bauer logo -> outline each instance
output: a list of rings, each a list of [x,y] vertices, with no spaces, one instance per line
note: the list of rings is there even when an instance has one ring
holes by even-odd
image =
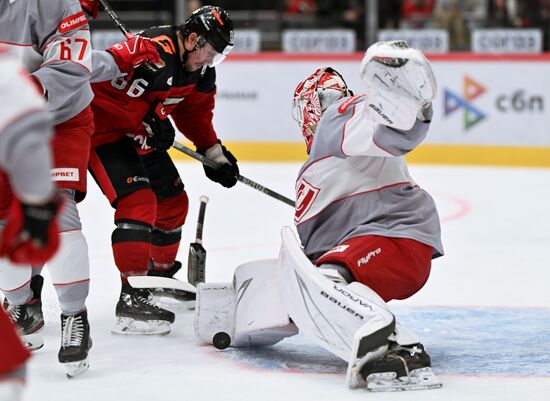
[[[296,223],[300,222],[310,209],[318,195],[321,189],[315,187],[309,183],[305,180],[301,180],[297,190],[297,199],[295,209],[295,215],[294,219]]]
[[[463,112],[464,130],[468,131],[487,117],[485,113],[472,104],[488,90],[481,84],[468,76],[464,76],[463,83],[463,96],[460,95],[448,89],[445,89],[444,94],[444,111],[445,117],[452,115],[457,111],[462,110]]]
[[[393,124],[394,122],[384,113],[382,109],[374,104],[373,105],[372,103],[368,105],[368,107],[375,111],[378,114],[389,124]]]
[[[58,30],[60,33],[64,33],[80,27],[87,24],[87,20],[84,12],[80,12],[73,15],[62,19],[58,26]]]

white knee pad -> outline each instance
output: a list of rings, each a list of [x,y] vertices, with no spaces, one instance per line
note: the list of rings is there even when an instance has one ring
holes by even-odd
[[[0,258],[0,289],[5,292],[13,291],[22,287],[31,280],[32,269],[30,265],[27,266],[23,265],[17,265],[12,263],[6,258]]]
[[[51,278],[54,285],[65,285],[90,280],[89,270],[88,247],[81,230],[74,230],[60,233],[60,246],[58,251],[54,257],[47,263]]]
[[[195,319],[195,327],[196,335],[207,343],[213,343],[217,346],[213,339],[216,334],[222,332],[228,334],[233,347],[272,345],[287,337],[297,334],[297,329],[290,321],[276,285],[276,260],[258,260],[239,266],[235,271],[233,283],[209,284],[202,284],[198,287]]]

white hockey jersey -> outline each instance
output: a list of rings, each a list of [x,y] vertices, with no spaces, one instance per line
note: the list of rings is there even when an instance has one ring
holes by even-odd
[[[46,111],[46,105],[44,100],[28,77],[28,72],[24,70],[17,56],[6,47],[0,44],[0,169],[6,172],[9,177],[13,189],[19,199],[27,203],[42,203],[52,195],[54,188],[50,178],[49,172],[52,165],[50,143],[52,132],[52,121],[51,114]]]
[[[370,110],[366,106],[365,95],[344,98],[327,108],[318,124],[309,157],[301,169],[296,184],[296,198],[295,221],[306,255],[313,260],[347,239],[363,235],[375,235],[413,239],[433,247],[433,257],[441,256],[443,252],[440,235],[440,223],[435,204],[431,196],[417,185],[409,174],[404,155],[420,144],[427,134],[429,123],[417,121],[410,131],[402,131],[374,123],[369,117]]]

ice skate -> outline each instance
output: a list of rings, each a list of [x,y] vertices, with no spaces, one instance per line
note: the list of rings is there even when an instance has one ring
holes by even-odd
[[[168,335],[171,329],[170,324],[174,322],[175,318],[174,313],[154,305],[151,301],[152,297],[151,292],[146,289],[135,289],[128,284],[123,284],[120,297],[116,307],[117,325],[112,329],[112,333],[124,335]]]
[[[89,367],[88,353],[92,345],[92,341],[90,337],[90,329],[86,310],[75,315],[67,316],[61,314],[61,326],[62,332],[61,345],[58,356],[59,362],[63,364],[68,378],[72,378],[86,371]]]
[[[385,355],[380,358],[368,362],[361,368],[360,373],[366,383],[367,390],[375,392],[390,391],[398,391],[432,389],[436,389],[442,387],[442,385],[431,369],[431,360],[428,354],[426,353],[422,344],[418,344],[403,346],[392,343]]]
[[[161,303],[165,303],[167,299],[183,302],[190,306],[194,306],[194,302],[196,299],[196,293],[178,289],[159,287],[161,288],[150,288],[151,292],[155,298],[155,300],[159,300]],[[170,269],[164,270],[148,270],[148,276],[155,277],[162,277],[169,278],[180,281],[173,276],[181,269],[182,265],[180,261],[175,261],[174,265]]]
[[[5,309],[16,326],[20,335],[21,335],[28,348],[32,351],[40,349],[44,344],[42,336],[38,333],[44,325],[44,318],[42,310],[41,295],[43,284],[43,276],[37,275],[31,279],[31,289],[33,293],[32,299],[21,305],[16,305],[10,304],[5,298],[3,305]]]

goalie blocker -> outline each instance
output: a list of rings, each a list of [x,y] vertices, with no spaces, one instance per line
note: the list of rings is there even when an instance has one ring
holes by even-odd
[[[195,315],[195,333],[204,342],[222,349],[228,346],[247,347],[273,345],[284,339],[300,332],[322,347],[348,362],[347,385],[351,388],[361,387],[373,391],[386,391],[437,388],[442,386],[431,370],[430,361],[417,336],[396,322],[395,318],[381,298],[365,285],[355,282],[348,285],[333,282],[325,276],[307,259],[291,229],[286,226],[282,232],[282,243],[279,258],[255,261],[236,267],[233,283],[202,283],[198,285]]]

